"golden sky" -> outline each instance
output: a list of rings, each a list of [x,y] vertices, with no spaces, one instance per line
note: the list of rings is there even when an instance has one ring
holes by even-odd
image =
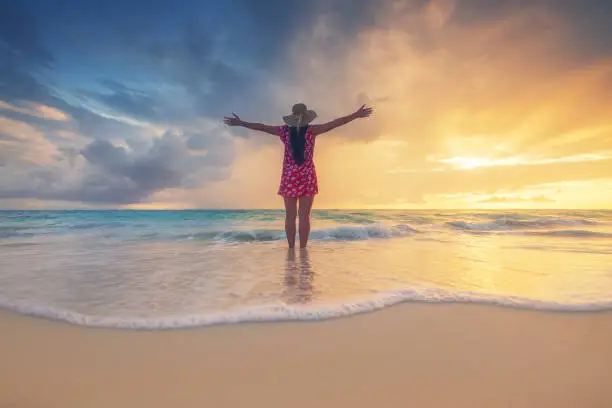
[[[337,40],[336,31],[341,30],[333,19],[323,12],[286,45],[278,70],[291,73],[290,79],[272,78],[264,84],[270,105],[265,117],[279,117],[287,112],[273,109],[302,101],[319,113],[319,122],[349,113],[365,102],[375,107],[374,117],[358,121],[319,137],[315,156],[320,190],[314,206],[324,208],[612,208],[612,52],[588,52],[588,37],[579,37],[570,14],[543,7],[542,3],[499,10],[485,18],[462,13],[462,2],[439,0],[415,8],[415,1],[393,1],[375,12],[371,20],[352,35]],[[273,136],[220,127],[214,131],[232,146],[232,160],[223,174],[195,187],[172,186],[155,190],[139,203],[82,203],[70,200],[41,200],[19,197],[4,200],[5,206],[51,207],[100,206],[139,208],[280,208],[283,204],[277,194],[283,146]],[[37,138],[42,143],[30,144],[23,157],[45,163],[57,147],[49,146],[40,130],[14,118],[0,118],[3,130],[22,138]],[[61,122],[73,120],[70,113],[40,103],[21,106],[2,101],[4,109]],[[143,133],[154,139],[167,130],[161,123],[142,125]],[[204,117],[185,128],[216,127],[222,118]],[[85,146],[77,141],[85,137],[78,131],[64,134],[63,146]],[[115,145],[138,150],[138,144],[126,143],[119,137],[110,139]],[[0,139],[0,148],[9,149],[10,142]],[[244,120],[256,121],[261,119],[244,114]]]
[[[446,24],[453,12],[454,1],[431,2],[420,14],[402,13],[401,9],[382,12],[375,27],[361,32],[339,56],[336,49],[326,46],[325,31],[334,30],[323,21],[297,42],[294,66],[303,73],[303,82],[296,84],[296,98],[310,103],[327,119],[342,114],[363,101],[376,107],[375,118],[350,124],[318,139],[316,157],[321,191],[317,204],[324,207],[349,208],[612,208],[612,57],[578,62],[566,47],[566,21],[536,9],[519,9],[496,20],[466,26]],[[247,142],[243,144],[231,180],[217,186],[211,191],[229,198],[237,207],[244,204],[242,191],[248,191],[254,206],[278,206],[271,194],[275,187],[280,154],[279,147],[262,149],[255,154]],[[349,90],[361,90],[364,95],[360,102],[345,97]],[[428,49],[413,38],[426,37],[436,48]]]

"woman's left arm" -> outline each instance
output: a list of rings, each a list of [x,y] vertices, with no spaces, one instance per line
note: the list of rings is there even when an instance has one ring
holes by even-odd
[[[328,132],[338,127],[345,125],[354,120],[360,118],[366,118],[370,116],[373,112],[372,108],[365,105],[362,105],[358,110],[351,114],[334,120],[330,122],[324,124],[312,125],[312,131],[315,136]]]

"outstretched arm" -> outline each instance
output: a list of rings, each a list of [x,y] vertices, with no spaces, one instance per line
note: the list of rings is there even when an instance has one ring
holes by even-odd
[[[252,123],[241,120],[236,114],[232,113],[233,117],[224,117],[224,123],[230,126],[238,126],[247,128],[252,130],[259,131],[267,133],[274,135],[279,135],[279,126],[272,126],[259,123]]]
[[[355,112],[351,114],[334,120],[324,124],[312,126],[312,131],[315,136],[328,132],[336,128],[346,124],[356,119],[361,118],[365,118],[371,115],[373,109],[364,105]]]

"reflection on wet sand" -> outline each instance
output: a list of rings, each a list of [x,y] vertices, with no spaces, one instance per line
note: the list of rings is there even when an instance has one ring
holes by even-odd
[[[312,300],[314,285],[314,272],[311,267],[308,249],[289,249],[287,253],[284,283],[285,283],[285,290],[284,295],[288,303],[306,303]],[[296,261],[296,251],[298,253]]]

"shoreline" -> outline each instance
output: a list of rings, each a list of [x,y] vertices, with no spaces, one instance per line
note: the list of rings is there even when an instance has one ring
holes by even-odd
[[[87,315],[67,310],[49,308],[36,305],[21,305],[14,307],[0,297],[0,314],[14,315],[78,327],[96,329],[126,331],[172,331],[204,329],[214,327],[228,327],[238,325],[257,325],[303,323],[312,323],[341,320],[376,313],[394,308],[415,305],[448,306],[475,306],[533,312],[557,314],[612,314],[612,302],[590,302],[573,304],[512,296],[490,295],[475,292],[425,288],[393,292],[386,296],[365,298],[358,300],[347,299],[346,303],[321,303],[314,306],[304,306],[300,304],[268,305],[205,313],[198,315],[183,315],[152,317],[122,317]],[[470,300],[460,300],[470,296]],[[458,296],[459,300],[452,298]]]
[[[0,311],[0,347],[4,356],[0,372],[0,407],[36,408],[167,406],[196,407],[370,407],[376,405],[430,407],[572,407],[605,408],[612,402],[612,366],[612,312],[551,312],[472,304],[405,303],[373,312],[336,319],[307,322],[247,323],[169,330],[126,330],[92,328]]]

